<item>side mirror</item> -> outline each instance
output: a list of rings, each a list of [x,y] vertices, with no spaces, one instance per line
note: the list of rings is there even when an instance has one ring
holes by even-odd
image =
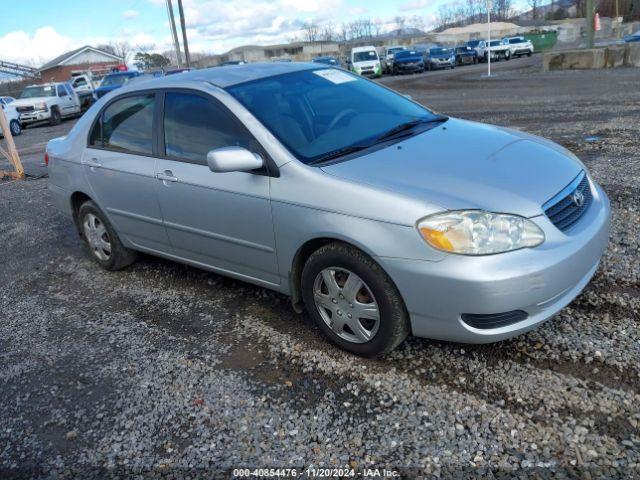
[[[258,169],[264,167],[264,160],[259,156],[242,147],[231,146],[233,147],[224,147],[209,151],[207,155],[207,162],[210,170],[217,173],[234,172],[244,172]]]

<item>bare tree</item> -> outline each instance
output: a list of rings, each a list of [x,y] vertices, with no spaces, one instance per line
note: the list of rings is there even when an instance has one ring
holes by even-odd
[[[337,40],[337,34],[335,25],[331,22],[327,22],[322,28],[321,36],[321,40],[327,42],[331,42]]]
[[[527,0],[528,5],[531,7],[532,17],[534,20],[538,18],[539,9],[540,3],[541,5],[541,0]]]
[[[394,22],[398,30],[403,30],[405,26],[406,22],[406,17],[402,16],[397,16],[394,18]]]
[[[373,27],[374,35],[377,37],[381,35],[382,33],[382,26],[383,28],[382,21],[378,18],[376,18],[373,23]]]
[[[130,44],[126,41],[121,41],[117,42],[109,42],[109,45],[116,56],[118,56],[124,64],[126,62],[129,55],[133,50]]]
[[[492,13],[495,15],[497,20],[502,21],[509,19],[513,14],[513,7],[512,0],[494,0]]]
[[[99,50],[109,53],[113,55],[116,55],[116,53],[112,45],[110,44],[100,44],[95,47]]]
[[[320,28],[317,23],[313,22],[306,22],[303,26],[304,34],[304,38],[306,42],[314,43],[319,40],[320,32]]]
[[[425,27],[425,23],[424,18],[418,15],[413,15],[409,20],[408,22],[410,27],[414,28],[418,30],[424,31]]]

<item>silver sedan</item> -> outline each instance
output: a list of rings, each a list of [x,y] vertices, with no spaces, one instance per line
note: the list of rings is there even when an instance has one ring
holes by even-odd
[[[408,335],[471,343],[493,342],[528,331],[551,317],[575,298],[594,275],[608,240],[610,208],[607,197],[574,154],[551,142],[517,131],[442,116],[382,86],[339,69],[316,64],[272,63],[221,67],[136,82],[103,97],[77,123],[67,137],[51,140],[47,147],[50,191],[58,207],[72,218],[95,260],[106,269],[117,270],[133,262],[138,251],[160,256],[266,287],[290,295],[294,309],[308,312],[325,335],[342,348],[361,355],[382,355],[399,345]]]

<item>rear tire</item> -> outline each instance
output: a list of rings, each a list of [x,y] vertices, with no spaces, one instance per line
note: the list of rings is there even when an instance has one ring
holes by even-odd
[[[304,266],[301,281],[301,292],[307,310],[325,337],[343,349],[355,354],[368,357],[383,356],[398,346],[410,332],[409,317],[400,294],[391,279],[375,261],[358,249],[341,242],[333,242],[322,247],[311,255]],[[357,317],[359,311],[365,316]]]
[[[107,218],[94,202],[89,200],[83,203],[78,210],[78,225],[81,236],[86,243],[93,259],[105,269],[111,271],[119,270],[129,265],[135,261],[138,253],[123,246],[111,224]]]
[[[60,124],[61,122],[61,115],[57,107],[53,107],[51,110],[50,125],[55,126]]]

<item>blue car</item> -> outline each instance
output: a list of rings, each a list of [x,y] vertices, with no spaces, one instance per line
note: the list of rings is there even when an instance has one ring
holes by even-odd
[[[427,57],[427,69],[430,70],[451,68],[451,69],[455,68],[456,60],[455,54],[453,50],[445,48],[439,47],[434,47],[429,50]]]
[[[132,78],[142,75],[140,71],[125,71],[123,72],[116,72],[106,75],[103,79],[99,87],[95,91],[96,100],[97,99],[114,90],[121,87]]]
[[[312,59],[312,63],[317,63],[334,66],[339,66],[340,62],[334,57],[330,56],[319,56]]]
[[[636,42],[640,42],[640,30],[633,34],[625,37],[624,40],[625,42],[629,43]]]
[[[394,75],[402,73],[416,73],[414,72],[422,73],[425,69],[423,54],[415,50],[402,50],[395,52],[391,69],[391,73]]]

